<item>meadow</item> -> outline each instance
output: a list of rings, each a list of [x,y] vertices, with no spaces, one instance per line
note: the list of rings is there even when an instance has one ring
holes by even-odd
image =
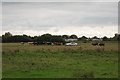
[[[3,78],[118,78],[118,43],[116,42],[105,42],[105,46],[92,46],[90,41],[87,43],[79,42],[78,46],[69,46],[61,45],[63,46],[49,45],[28,45],[27,43],[24,45],[19,44],[21,43],[3,43],[2,46],[2,74]]]

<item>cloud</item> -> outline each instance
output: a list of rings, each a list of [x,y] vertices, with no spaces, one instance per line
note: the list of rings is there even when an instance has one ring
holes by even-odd
[[[80,2],[118,2],[120,0],[4,0],[4,2],[77,2],[75,1]]]
[[[0,1],[0,34],[2,34],[2,3]]]
[[[101,26],[105,28],[103,29],[107,28],[108,31],[113,31],[110,33],[111,32],[107,32],[111,34],[111,35],[117,31],[115,30],[110,30],[112,25],[112,29],[114,28],[117,29],[117,24],[118,24],[117,20],[118,15],[117,17],[118,10],[117,8],[118,6],[116,2],[94,2],[73,2],[58,2],[60,3],[54,2],[50,2],[52,3],[46,2],[33,3],[21,2],[7,2],[9,3],[4,2],[3,5],[3,32],[7,31],[11,31],[14,33],[26,33],[31,32],[31,35],[37,35],[37,32],[41,34],[46,33],[44,32],[54,33],[58,34],[58,32],[62,34],[69,34],[74,33],[79,34],[79,32],[84,31],[81,33],[87,35],[88,32],[89,34],[89,36],[93,36],[94,34],[101,35],[101,36],[107,33],[105,32],[107,31],[103,30],[102,34],[98,34],[97,30],[101,29]],[[89,32],[90,28],[93,32],[91,33]],[[70,26],[74,27],[74,30],[70,27]],[[109,34],[106,35],[110,36]],[[86,28],[85,30],[83,29]],[[24,32],[19,32],[22,31]]]
[[[18,34],[16,35],[25,34],[33,36],[38,35],[36,36],[41,35],[47,33],[49,33],[53,35],[64,35],[65,34],[70,35],[75,34],[79,37],[84,36],[82,35],[89,37],[91,37],[96,36],[101,37],[105,36],[110,37],[112,36],[113,37],[116,32],[117,34],[118,29],[116,28],[113,27],[115,26],[104,27],[100,26],[102,27],[92,27],[92,28],[88,26],[83,26],[85,27],[75,26],[77,27],[73,26],[59,27],[61,26],[57,27],[53,27],[48,30],[44,31],[42,30],[38,31],[40,30],[17,30],[17,31],[10,29],[12,30],[8,30],[13,33],[11,34]],[[2,33],[9,32],[7,30]]]

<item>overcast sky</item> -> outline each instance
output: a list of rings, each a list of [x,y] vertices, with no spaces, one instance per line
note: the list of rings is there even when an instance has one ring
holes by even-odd
[[[61,35],[66,34],[68,35],[75,34],[80,37],[84,35],[88,37],[98,36],[99,37],[107,36],[109,37],[113,37],[115,33],[118,33],[118,3],[116,2],[4,2],[2,5],[2,10],[3,8],[2,15],[2,34],[9,31],[10,32],[15,35],[18,34],[25,34],[33,36],[43,35],[41,34],[49,33],[55,35]]]
[[[118,2],[120,0],[0,0],[3,2],[76,2],[74,1],[79,2]]]

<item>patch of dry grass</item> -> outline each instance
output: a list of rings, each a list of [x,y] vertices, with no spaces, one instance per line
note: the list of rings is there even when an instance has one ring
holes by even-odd
[[[91,43],[79,43],[79,45],[77,46],[67,46],[61,45],[63,46],[58,46],[44,45],[40,45],[38,46],[34,45],[30,45],[24,44],[26,45],[21,45],[21,43],[3,43],[2,45],[2,49],[4,52],[5,53],[10,51],[17,52],[23,51],[24,52],[44,52],[42,53],[47,52],[55,52],[59,51],[68,52],[73,51],[73,52],[77,50],[81,51],[82,50],[94,50],[99,52],[100,51],[118,51],[118,43],[117,42],[113,42],[109,43],[111,42],[107,42],[106,41],[105,46],[99,47],[101,46],[92,46]]]

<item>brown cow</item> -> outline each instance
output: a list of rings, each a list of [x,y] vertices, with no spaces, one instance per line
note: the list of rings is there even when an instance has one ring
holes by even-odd
[[[105,43],[99,43],[99,46],[105,46]]]
[[[62,45],[62,43],[60,42],[55,42],[56,45]]]
[[[28,42],[29,45],[33,45],[34,42]]]

